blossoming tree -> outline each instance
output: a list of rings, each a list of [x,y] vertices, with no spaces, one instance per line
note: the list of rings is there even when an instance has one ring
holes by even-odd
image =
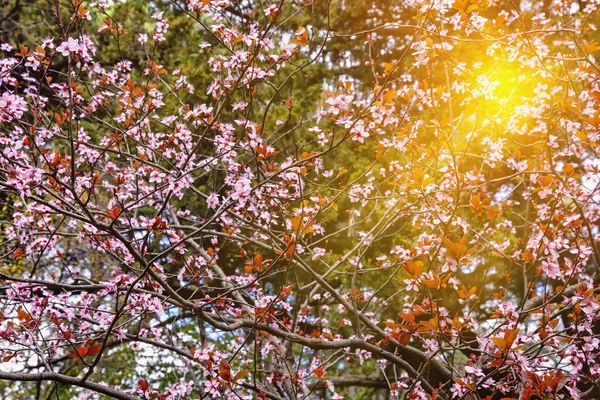
[[[350,9],[353,2],[280,0],[276,3],[199,0],[152,2],[144,5],[151,16],[138,25],[117,17],[114,3],[54,0],[43,24],[48,33],[29,42],[0,42],[0,189],[9,213],[2,222],[3,265],[20,264],[0,272],[0,378],[8,398],[153,399],[222,398],[296,399],[329,398],[501,399],[590,398],[600,397],[600,226],[600,66],[596,60],[600,1],[409,0],[400,4],[372,5],[359,30],[338,29],[331,19],[336,9]],[[318,76],[320,69],[335,69],[329,54],[332,45],[349,45],[345,62],[370,73]],[[167,48],[173,19],[198,41]],[[298,83],[315,77],[323,90],[317,102]],[[19,13],[19,1],[2,16],[5,22]]]

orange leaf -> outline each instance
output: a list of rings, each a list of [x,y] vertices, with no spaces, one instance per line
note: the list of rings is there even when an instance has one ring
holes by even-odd
[[[480,216],[482,211],[482,206],[480,196],[476,194],[474,194],[473,196],[472,194],[470,201],[470,205],[473,210],[476,214],[476,215]]]
[[[502,214],[502,211],[497,207],[490,207],[486,212],[487,217],[491,220],[494,220],[498,215]]]
[[[12,358],[16,356],[16,353],[8,352],[7,353],[2,359],[2,362],[7,362],[11,360]]]
[[[258,270],[260,270],[262,266],[263,261],[263,257],[262,254],[258,253],[256,253],[253,260],[254,264],[254,267]]]
[[[420,186],[422,185],[424,180],[424,176],[423,172],[420,168],[416,167],[414,167],[412,172],[413,176],[413,181],[415,185]]]
[[[441,281],[438,276],[438,275],[432,272],[433,278],[431,279],[421,279],[422,283],[426,286],[432,289],[439,289],[441,285]]]
[[[322,379],[325,374],[324,370],[322,366],[320,366],[313,371],[316,376],[320,379]]]
[[[406,271],[411,275],[415,277],[419,277],[423,269],[424,265],[422,261],[415,261],[414,263],[410,261],[407,261],[405,265],[403,266]]]
[[[308,44],[309,37],[308,36],[308,30],[305,28],[300,28],[296,35],[296,39],[292,39],[290,40],[290,44],[299,44],[303,47],[307,46]]]
[[[494,337],[490,339],[492,340],[492,341],[496,346],[502,350],[504,350],[507,348],[506,341],[502,338]]]
[[[519,328],[514,329],[509,329],[504,332],[504,337],[502,338],[496,337],[491,339],[494,344],[502,350],[509,350],[517,337],[519,332]]]
[[[551,175],[546,175],[546,176],[539,178],[538,181],[542,187],[546,187],[550,185],[551,184],[553,180],[553,176]]]
[[[383,104],[389,103],[391,101],[397,96],[397,92],[394,90],[390,90],[384,94],[382,101]]]
[[[32,319],[32,318],[29,313],[22,309],[23,308],[18,308],[17,313],[18,318],[21,322],[26,323],[31,321]]]
[[[517,329],[507,330],[505,333],[505,338],[508,348],[510,348],[516,339],[519,333],[519,328],[515,328]]]
[[[233,379],[233,383],[237,383],[236,382],[244,377],[250,373],[250,371],[246,370],[242,370],[235,374],[235,375]]]

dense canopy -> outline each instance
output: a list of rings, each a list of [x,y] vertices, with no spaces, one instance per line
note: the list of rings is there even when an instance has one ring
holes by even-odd
[[[0,390],[6,399],[290,399],[600,399],[600,62],[600,0],[239,0],[11,0],[0,3]]]

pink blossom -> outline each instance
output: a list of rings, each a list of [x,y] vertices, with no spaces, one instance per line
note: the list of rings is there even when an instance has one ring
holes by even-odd
[[[68,56],[71,52],[77,52],[81,50],[81,47],[79,41],[80,40],[70,37],[66,41],[62,42],[56,49],[56,51],[60,53],[64,56]]]
[[[21,118],[27,110],[27,105],[25,101],[20,97],[9,92],[3,92],[0,97],[0,121],[7,122],[11,121],[15,118]]]
[[[219,196],[218,194],[213,192],[208,197],[206,201],[209,208],[214,209],[218,207],[219,203]]]

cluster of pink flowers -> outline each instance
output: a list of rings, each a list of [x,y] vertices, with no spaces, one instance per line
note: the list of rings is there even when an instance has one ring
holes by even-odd
[[[397,5],[402,34],[378,50],[379,30],[398,30],[392,23],[358,34],[372,83],[349,79],[328,83],[318,104],[302,108],[287,89],[325,55],[332,34],[319,26],[293,27],[294,16],[315,9],[312,4],[263,4],[256,13],[234,15],[229,0],[186,0],[186,6],[163,9],[153,3],[148,32],[129,32],[111,19],[109,2],[96,1],[88,11],[78,2],[60,38],[40,38],[39,43],[0,44],[5,56],[0,62],[0,184],[10,215],[3,216],[4,252],[10,268],[0,270],[0,380],[17,381],[9,396],[36,380],[76,386],[71,393],[85,399],[89,390],[118,398],[312,398],[317,393],[343,400],[348,385],[382,388],[394,398],[591,398],[600,380],[599,319],[600,251],[600,82],[594,41],[597,1],[574,11],[571,1],[555,1],[548,15],[497,2],[410,0]],[[207,31],[188,47],[202,52],[191,69],[173,54],[174,61],[155,58],[182,20]],[[126,35],[146,59],[100,62],[101,41],[78,32],[103,19],[97,32],[110,40]],[[134,372],[113,387],[98,384],[123,347],[136,358]]]
[[[0,95],[0,121],[5,122],[10,122],[14,119],[20,119],[27,110],[27,103],[19,96],[6,91]]]

